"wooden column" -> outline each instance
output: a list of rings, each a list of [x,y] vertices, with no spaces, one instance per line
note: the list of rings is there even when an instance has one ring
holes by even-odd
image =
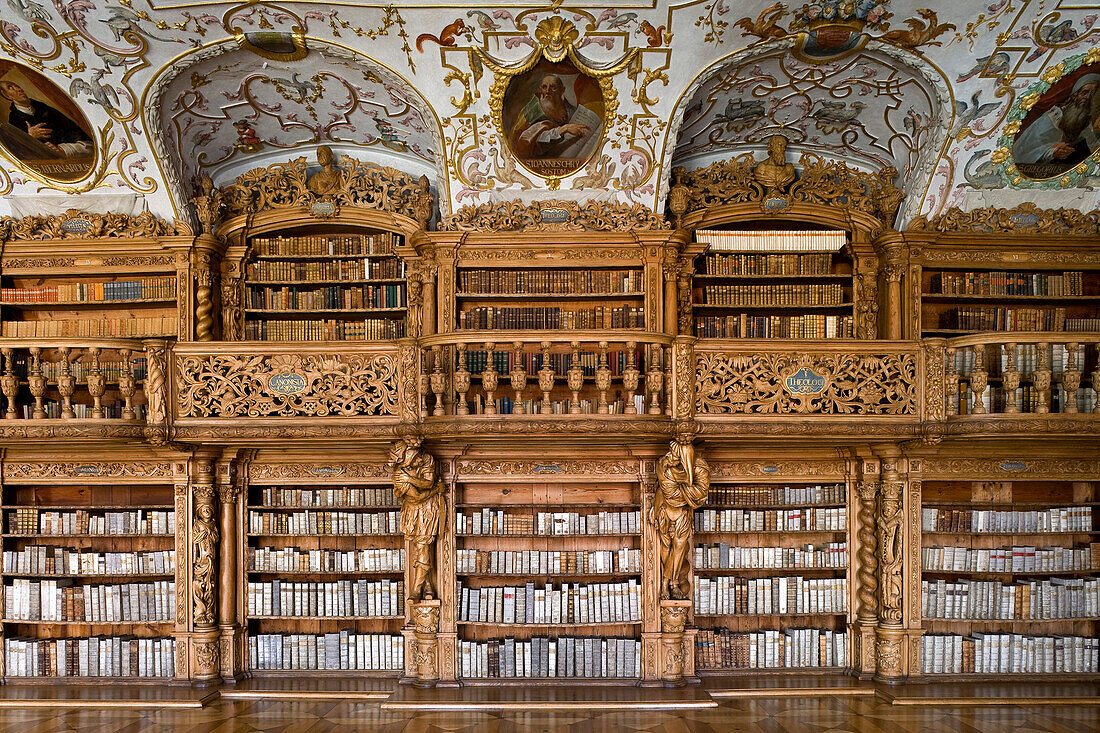
[[[884,275],[886,286],[886,299],[885,338],[894,340],[902,338],[902,295],[901,280],[907,266],[907,251],[904,243],[899,241],[882,244],[882,271]]]
[[[215,273],[225,248],[224,243],[213,233],[224,207],[221,194],[213,185],[209,177],[203,177],[202,182],[203,193],[190,200],[203,229],[193,242],[192,264],[195,283],[195,312],[194,341],[211,341],[215,339],[214,298]],[[189,335],[180,333],[181,340],[186,340]]]
[[[237,608],[238,604],[237,592],[241,582],[238,572],[241,557],[240,536],[239,500],[243,486],[240,464],[234,465],[235,449],[218,461],[216,473],[217,491],[220,502],[220,536],[218,558],[219,581],[218,588],[218,623],[220,635],[220,658],[221,676],[227,680],[237,680],[243,675],[245,663],[244,636],[238,620]]]
[[[192,648],[194,653],[194,681],[202,686],[221,682],[219,656],[219,641],[220,633],[216,623],[217,585],[217,561],[219,533],[215,523],[215,493],[212,461],[207,458],[198,458],[195,463],[192,483],[193,513],[191,550],[193,618]]]
[[[852,668],[863,678],[873,676],[876,671],[876,656],[875,652],[876,630],[879,621],[878,608],[878,565],[876,525],[876,503],[879,489],[878,462],[872,459],[864,459],[861,465],[853,492],[856,503],[855,532],[856,546],[854,555],[855,563],[855,597],[857,602],[853,634],[853,651]]]

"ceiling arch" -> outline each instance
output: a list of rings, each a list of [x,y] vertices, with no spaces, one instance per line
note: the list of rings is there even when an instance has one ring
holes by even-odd
[[[900,218],[914,217],[952,120],[952,102],[948,84],[937,70],[912,53],[872,40],[863,50],[826,63],[805,62],[789,51],[797,40],[790,38],[747,48],[725,57],[702,71],[680,97],[672,116],[674,131],[670,137],[663,189],[667,191],[667,176],[675,165],[693,170],[752,151],[762,159],[767,138],[778,133],[789,140],[789,157],[796,161],[803,152],[846,163],[855,168],[873,173],[890,166],[898,170],[897,185],[908,194]]]
[[[340,154],[394,168],[413,175],[427,175],[437,190],[444,216],[449,198],[442,156],[442,131],[434,111],[417,90],[392,69],[360,52],[335,44],[308,37],[299,39],[306,56],[288,63],[270,59],[231,38],[195,50],[166,65],[151,82],[142,113],[177,210],[184,211],[188,200],[198,191],[202,176],[209,176],[217,186],[228,184],[241,173],[303,155],[315,160],[316,148],[325,144]]]

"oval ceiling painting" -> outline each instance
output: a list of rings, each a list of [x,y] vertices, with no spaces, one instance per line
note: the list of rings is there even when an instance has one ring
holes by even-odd
[[[503,129],[512,152],[525,168],[543,177],[560,177],[569,175],[583,167],[597,149],[603,134],[605,110],[604,99],[598,80],[585,74],[567,60],[555,63],[544,59],[529,70],[512,78],[504,94],[502,108]]]
[[[84,178],[92,169],[95,158],[95,145],[89,124],[76,103],[51,81],[30,68],[9,62],[0,62],[0,144],[8,156],[22,168],[56,181],[71,182]]]
[[[1030,179],[1046,179],[1063,174],[1091,156],[1100,148],[1100,63],[1083,66],[1058,80],[1036,103],[1024,118],[1012,146],[1012,159],[1019,171]]]

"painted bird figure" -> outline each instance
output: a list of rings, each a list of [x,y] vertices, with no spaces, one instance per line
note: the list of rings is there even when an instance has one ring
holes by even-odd
[[[30,21],[49,21],[49,15],[43,6],[31,0],[7,0],[10,8],[21,16]]]
[[[972,94],[971,104],[959,100],[955,101],[956,123],[950,134],[953,138],[965,127],[968,127],[973,121],[985,116],[1001,106],[1001,102],[994,102],[983,104],[979,104],[981,89]]]
[[[90,95],[93,102],[100,105],[107,111],[117,113],[118,111],[119,99],[116,91],[111,85],[102,83],[103,76],[107,73],[107,69],[96,69],[92,74],[90,83],[80,78],[75,79],[70,83],[69,94],[74,98],[83,93]]]
[[[998,52],[978,59],[970,70],[957,77],[957,82],[962,82],[980,74],[984,77],[999,77],[1008,72],[1010,65],[1010,58],[1008,54],[1004,52]]]
[[[844,102],[834,101],[822,101],[820,109],[816,110],[811,116],[815,121],[815,125],[825,133],[836,132],[846,127],[856,120],[861,112],[868,105],[858,101],[851,102],[847,109]]]
[[[299,102],[304,101],[306,97],[314,95],[317,91],[317,86],[309,79],[304,80],[300,79],[300,72],[294,72],[289,79],[272,77],[271,81],[288,88],[292,88],[299,96]]]
[[[487,13],[479,10],[468,10],[467,17],[474,19],[482,30],[486,32],[491,32],[500,28],[500,25],[493,20]]]

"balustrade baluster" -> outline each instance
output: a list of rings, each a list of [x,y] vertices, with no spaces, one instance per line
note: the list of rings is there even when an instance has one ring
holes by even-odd
[[[1077,393],[1080,383],[1082,373],[1078,361],[1078,353],[1080,345],[1076,343],[1067,343],[1065,346],[1067,354],[1067,366],[1063,372],[1061,382],[1065,396],[1064,412],[1068,414],[1074,414],[1078,413]]]
[[[954,347],[947,347],[945,354],[945,387],[946,415],[958,415],[959,374],[956,368],[957,349]]]
[[[443,393],[446,385],[446,376],[443,371],[443,351],[441,346],[437,345],[432,347],[433,365],[432,372],[430,378],[431,389],[435,397],[435,403],[433,411],[433,416],[441,416],[445,414]]]
[[[648,414],[659,415],[662,411],[659,400],[664,378],[664,373],[661,368],[660,364],[661,346],[653,343],[650,348],[647,363],[646,382],[645,386],[649,397],[649,403]]]
[[[633,340],[627,343],[627,362],[622,374],[623,386],[626,391],[624,410],[624,414],[635,415],[638,411],[634,404],[634,396],[639,384],[639,372],[635,365],[635,352],[637,345]]]
[[[511,386],[515,393],[515,397],[512,409],[512,414],[525,414],[525,409],[522,398],[522,394],[526,387],[527,379],[527,373],[524,367],[523,360],[523,343],[516,340],[513,344],[513,352],[514,362],[510,374],[510,378]]]
[[[87,386],[89,393],[93,399],[92,418],[99,419],[104,418],[104,412],[102,406],[102,397],[105,391],[106,381],[101,369],[99,356],[101,350],[97,347],[89,347],[88,352],[92,360],[91,369],[87,377]]]
[[[17,414],[15,407],[15,399],[18,393],[19,386],[18,380],[13,371],[13,349],[5,347],[0,350],[3,356],[4,364],[4,373],[0,380],[0,387],[7,400],[7,404],[4,419],[17,419]]]
[[[1037,392],[1037,404],[1035,412],[1041,414],[1050,413],[1050,388],[1052,375],[1047,350],[1049,345],[1044,342],[1036,343],[1037,362],[1033,377],[1034,388]]]
[[[984,404],[984,394],[988,386],[988,372],[985,364],[986,350],[984,345],[978,345],[974,347],[975,353],[975,365],[970,376],[970,389],[973,399],[971,410],[971,414],[986,414],[987,410]]]
[[[567,373],[567,384],[572,393],[572,396],[569,408],[569,414],[581,414],[581,407],[579,399],[579,392],[583,385],[583,371],[580,364],[580,359],[579,350],[580,346],[579,342],[571,342],[570,346],[572,350],[572,363]]]
[[[487,361],[485,369],[482,373],[482,384],[486,394],[486,400],[484,414],[489,415],[497,415],[497,410],[495,404],[494,393],[498,386],[499,374],[495,368],[495,354],[496,344],[492,342],[487,342],[483,345],[487,352]]]
[[[421,419],[426,418],[428,414],[428,410],[429,394],[431,390],[430,377],[429,372],[430,366],[428,362],[430,351],[425,349],[421,349],[421,353],[420,372],[418,382],[419,411]]]
[[[31,359],[28,371],[28,385],[35,402],[31,418],[38,419],[46,418],[47,414],[43,406],[43,397],[46,385],[46,379],[41,373],[41,348],[37,347],[30,348]]]
[[[470,413],[466,397],[471,385],[471,375],[467,367],[467,346],[464,342],[457,345],[458,354],[457,357],[458,362],[454,376],[454,383],[455,389],[458,394],[458,399],[456,407],[456,414],[460,416],[466,416]]]
[[[72,375],[69,361],[70,347],[60,347],[58,351],[60,356],[59,372],[57,380],[59,392],[62,398],[61,419],[73,419],[75,415],[72,406],[72,396],[75,390],[76,378]],[[73,352],[74,359],[78,352]]]
[[[132,403],[133,396],[136,390],[136,382],[134,378],[131,360],[131,350],[123,347],[119,352],[121,359],[121,366],[119,380],[119,391],[123,398],[122,418],[132,420],[137,418]]]
[[[553,407],[550,400],[555,380],[555,372],[551,364],[550,350],[552,342],[544,341],[540,344],[542,351],[542,364],[538,374],[539,387],[543,394],[542,403],[540,407],[540,414],[553,414]]]
[[[1017,367],[1017,344],[1008,342],[1005,346],[1006,358],[1006,365],[1002,376],[1006,399],[1005,412],[1013,414],[1020,411],[1018,390],[1020,382],[1020,374]]]
[[[596,372],[596,384],[598,392],[598,403],[597,414],[609,414],[609,409],[607,398],[607,392],[609,391],[611,382],[611,373],[608,364],[608,342],[602,341],[598,343],[599,355],[599,360]]]
[[[665,373],[664,384],[664,411],[667,416],[672,417],[673,413],[674,403],[671,392],[673,385],[673,364],[672,351],[673,347],[669,346],[666,350],[659,346],[657,347],[664,352]]]

